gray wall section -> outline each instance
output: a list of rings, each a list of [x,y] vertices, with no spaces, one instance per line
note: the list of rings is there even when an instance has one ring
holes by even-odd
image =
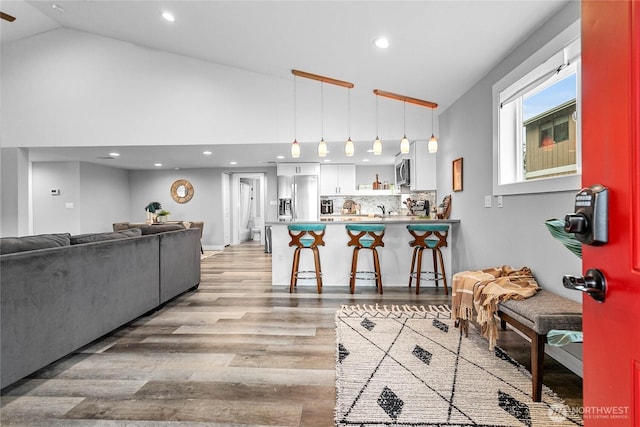
[[[161,203],[163,208],[171,212],[169,220],[204,221],[204,225],[202,242],[204,247],[224,247],[222,192],[222,175],[229,170],[219,168],[197,169],[139,171],[131,171],[130,182],[130,210],[127,218],[122,218],[118,221],[140,222],[145,220],[146,216],[144,208],[149,202],[156,201]],[[269,201],[277,199],[276,186],[276,167],[246,168],[234,169],[233,172],[265,172],[267,177],[265,204],[265,221],[272,221],[277,219],[276,206],[271,206]],[[188,203],[178,204],[171,198],[170,189],[173,182],[178,179],[188,179],[194,187],[194,196]]]
[[[34,162],[32,168],[33,234],[64,232],[75,234],[111,231],[113,219],[129,215],[129,171],[80,162]],[[60,189],[60,195],[51,195],[51,189]]]
[[[110,231],[114,222],[144,222],[146,218],[145,206],[152,201],[159,201],[165,209],[171,212],[170,220],[204,221],[203,246],[224,247],[222,195],[222,176],[227,170],[218,168],[198,169],[129,171],[80,162],[34,162],[32,175],[33,197],[33,234],[64,232],[74,234]],[[234,169],[234,172],[262,172],[266,173],[265,198],[265,221],[277,220],[277,207],[269,202],[277,200],[276,167],[272,167]],[[2,191],[2,205],[7,207],[6,221],[3,209],[3,220],[9,225],[1,231],[3,236],[30,234],[26,232],[13,233],[18,218],[26,220],[28,214],[20,215],[14,207],[15,191]],[[194,196],[188,203],[178,204],[170,196],[170,185],[177,179],[187,179],[194,185]],[[60,189],[60,196],[52,196],[49,191],[54,188]],[[11,170],[3,170],[3,183]],[[73,203],[73,208],[67,208],[66,203]],[[11,152],[7,159],[12,157]]]
[[[79,209],[80,195],[80,171],[79,162],[37,162],[32,165],[32,192],[33,214],[33,234],[54,233],[67,232],[73,234],[81,234]],[[60,189],[60,195],[51,195],[51,189]]]
[[[492,86],[510,71],[580,17],[579,2],[571,2],[506,58],[485,77],[440,115],[438,165],[438,197],[452,193],[452,217],[461,219],[460,234],[453,250],[462,270],[478,269],[491,266],[510,265],[514,267],[529,266],[543,287],[577,301],[581,301],[582,296],[579,292],[564,290],[561,277],[565,274],[579,274],[581,270],[581,260],[567,250],[550,235],[543,222],[550,218],[563,218],[566,213],[572,211],[574,191],[566,192],[504,196],[504,208],[498,208],[496,198],[492,197],[492,208],[484,208],[484,197],[492,194],[493,153],[492,148]],[[464,157],[464,188],[462,192],[452,192],[451,162],[458,157]]]
[[[29,234],[29,168],[28,153],[27,149],[21,148],[1,148],[0,154],[0,236],[19,236]]]
[[[81,223],[81,232],[84,233],[112,231],[112,218],[118,218],[127,215],[130,210],[129,183],[129,171],[80,162],[80,196],[79,211]]]

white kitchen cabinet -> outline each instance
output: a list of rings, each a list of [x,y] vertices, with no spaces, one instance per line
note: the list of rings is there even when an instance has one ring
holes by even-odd
[[[277,176],[311,175],[320,175],[320,163],[277,163]]]
[[[324,164],[320,166],[321,195],[337,195],[335,194],[351,195],[356,194],[356,170],[354,164],[344,164],[324,165]]]
[[[409,154],[401,154],[396,157],[396,164],[401,159],[410,159],[410,183],[409,187],[411,191],[415,191],[436,190],[436,154],[428,152],[426,141],[415,141],[411,143]]]

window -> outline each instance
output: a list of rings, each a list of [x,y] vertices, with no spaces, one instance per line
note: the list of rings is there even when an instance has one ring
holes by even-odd
[[[579,23],[573,25],[496,84],[493,89],[494,109],[494,194],[512,194],[575,190],[580,188],[580,128],[579,124],[581,99],[580,92],[580,50]]]

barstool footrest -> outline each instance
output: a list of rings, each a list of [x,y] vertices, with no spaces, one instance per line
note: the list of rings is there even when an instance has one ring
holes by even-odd
[[[444,278],[444,274],[439,272],[427,271],[421,271],[420,273],[421,277],[421,281],[436,281],[443,280]],[[412,272],[410,274],[412,278],[417,279],[417,272]],[[425,274],[435,276],[433,277],[424,277]]]
[[[312,270],[306,270],[304,271],[299,271],[293,274],[297,279],[304,280],[316,280],[318,276],[319,277],[322,277],[322,273],[316,273],[316,271]]]
[[[356,270],[355,275],[356,280],[377,280],[377,279],[379,275],[374,271],[357,271]],[[353,278],[353,274],[349,276]]]

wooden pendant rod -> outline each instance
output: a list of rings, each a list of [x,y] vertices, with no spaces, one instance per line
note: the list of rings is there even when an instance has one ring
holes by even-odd
[[[3,12],[0,12],[0,18],[9,22],[13,22],[16,18],[10,15]]]
[[[354,83],[339,80],[323,76],[293,69],[290,71],[296,76],[320,81],[322,82],[340,86],[350,88],[354,87]]]
[[[373,93],[380,96],[386,97],[397,100],[414,104],[433,109],[437,108],[439,104],[429,101],[422,100],[397,94],[376,89],[374,89]]]

